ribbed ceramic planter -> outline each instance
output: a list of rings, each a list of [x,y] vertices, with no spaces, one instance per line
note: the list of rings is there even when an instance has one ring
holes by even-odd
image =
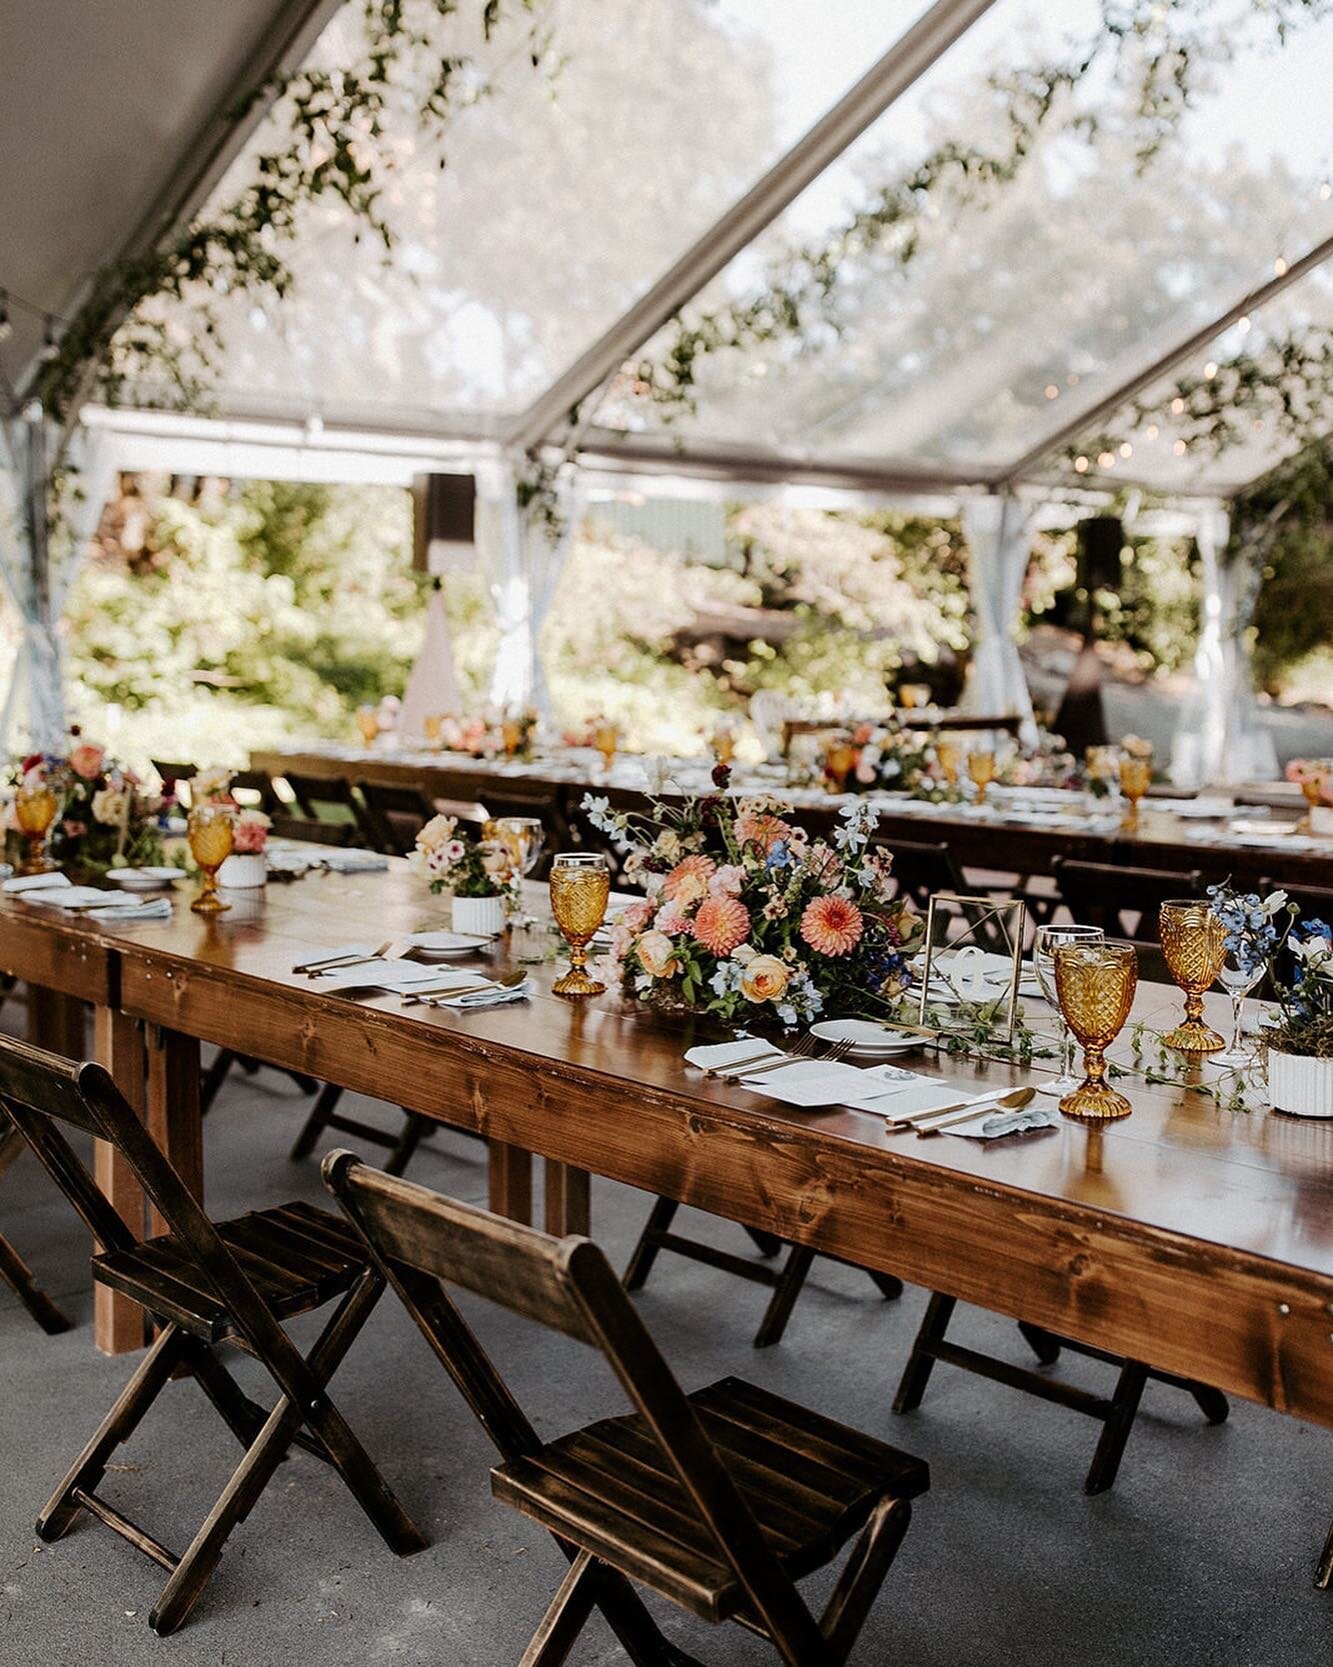
[[[1311,807],[1309,814],[1310,832],[1323,837],[1333,836],[1333,806],[1325,805]]]
[[[227,889],[257,889],[266,886],[267,868],[266,856],[262,853],[233,853],[223,861],[218,871],[218,884]]]
[[[467,934],[493,936],[503,931],[505,926],[504,900],[499,896],[480,898],[454,896],[452,903],[452,926],[455,931]]]
[[[1318,1058],[1277,1052],[1270,1047],[1267,1056],[1267,1076],[1270,1100],[1275,1109],[1296,1116],[1333,1119],[1333,1058]]]

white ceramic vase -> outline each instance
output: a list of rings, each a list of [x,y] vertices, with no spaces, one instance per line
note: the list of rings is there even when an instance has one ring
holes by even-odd
[[[504,900],[501,896],[485,897],[463,897],[455,896],[452,900],[451,920],[453,929],[460,933],[482,936],[494,936],[503,931],[505,926]]]
[[[1311,807],[1309,813],[1309,824],[1311,833],[1324,837],[1333,836],[1333,806],[1327,805],[1318,805]]]
[[[1319,1058],[1278,1052],[1270,1047],[1267,1054],[1267,1077],[1270,1101],[1275,1109],[1296,1116],[1333,1119],[1333,1058]]]
[[[249,852],[239,853],[233,852],[223,862],[218,871],[218,882],[221,887],[232,890],[263,888],[266,884],[267,872],[266,856],[262,852],[254,853]]]

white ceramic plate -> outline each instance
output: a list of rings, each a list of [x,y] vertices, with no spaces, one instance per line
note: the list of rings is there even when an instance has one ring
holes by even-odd
[[[886,1057],[920,1048],[920,1038],[904,1034],[901,1030],[871,1021],[855,1019],[835,1019],[820,1022],[811,1027],[811,1033],[822,1040],[830,1043],[851,1042],[851,1054],[861,1058]]]
[[[160,889],[184,877],[183,871],[177,868],[164,866],[146,866],[139,868],[117,868],[108,870],[106,877],[125,889],[146,891]]]
[[[430,963],[474,956],[487,948],[492,941],[489,937],[442,930],[435,932],[413,934],[412,959]]]

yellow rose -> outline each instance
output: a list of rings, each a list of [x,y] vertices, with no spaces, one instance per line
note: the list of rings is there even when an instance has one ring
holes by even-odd
[[[772,954],[755,955],[746,965],[740,983],[741,992],[750,1002],[779,1001],[785,993],[791,976],[791,968]]]
[[[651,931],[638,938],[636,946],[639,960],[645,971],[654,978],[668,978],[674,976],[678,969],[673,941],[665,932]]]

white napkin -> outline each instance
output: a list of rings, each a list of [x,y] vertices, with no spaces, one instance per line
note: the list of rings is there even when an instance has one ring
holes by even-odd
[[[795,1106],[808,1108],[841,1104],[865,1095],[869,1073],[841,1062],[799,1059],[787,1066],[766,1071],[749,1079],[743,1074],[736,1080],[739,1086]],[[881,1083],[881,1092],[887,1091],[887,1085]]]
[[[118,900],[123,896],[121,892],[85,886],[67,885],[62,887],[42,888],[25,895],[26,901],[32,904],[72,911],[76,911],[103,906]]]
[[[172,902],[167,898],[163,897],[141,903],[112,905],[87,911],[89,917],[103,923],[134,922],[145,920],[170,919],[173,914]]]
[[[750,1059],[758,1063],[757,1055],[765,1059],[779,1057],[784,1051],[776,1045],[751,1037],[720,1044],[694,1046],[684,1054],[685,1062],[703,1069],[723,1069],[744,1059]]]
[[[439,1005],[461,1010],[482,1007],[489,1007],[526,999],[530,993],[530,984],[525,980],[523,984],[511,987],[496,986],[492,989],[457,997],[441,997]]]
[[[1001,1138],[1007,1135],[1034,1129],[1060,1126],[1060,1120],[1054,1111],[1037,1105],[1012,1111],[998,1111],[992,1114],[941,1132],[971,1139],[986,1140]]]
[[[320,993],[335,993],[353,990],[369,990],[378,989],[407,992],[415,986],[439,984],[440,978],[439,969],[407,961],[372,960],[358,965],[333,970],[312,980],[313,987]]]
[[[345,874],[387,870],[389,863],[388,857],[373,852],[357,849],[348,848],[325,851],[321,858],[321,866],[334,872]]]
[[[49,889],[70,887],[71,883],[66,875],[58,871],[51,871],[46,873],[12,878],[3,881],[2,889],[9,893],[20,894]]]
[[[956,1105],[968,1097],[969,1090],[960,1084],[938,1079],[922,1078],[918,1083],[907,1085],[889,1101],[873,1109],[883,1109],[888,1117],[896,1119],[908,1114],[914,1114]]]

